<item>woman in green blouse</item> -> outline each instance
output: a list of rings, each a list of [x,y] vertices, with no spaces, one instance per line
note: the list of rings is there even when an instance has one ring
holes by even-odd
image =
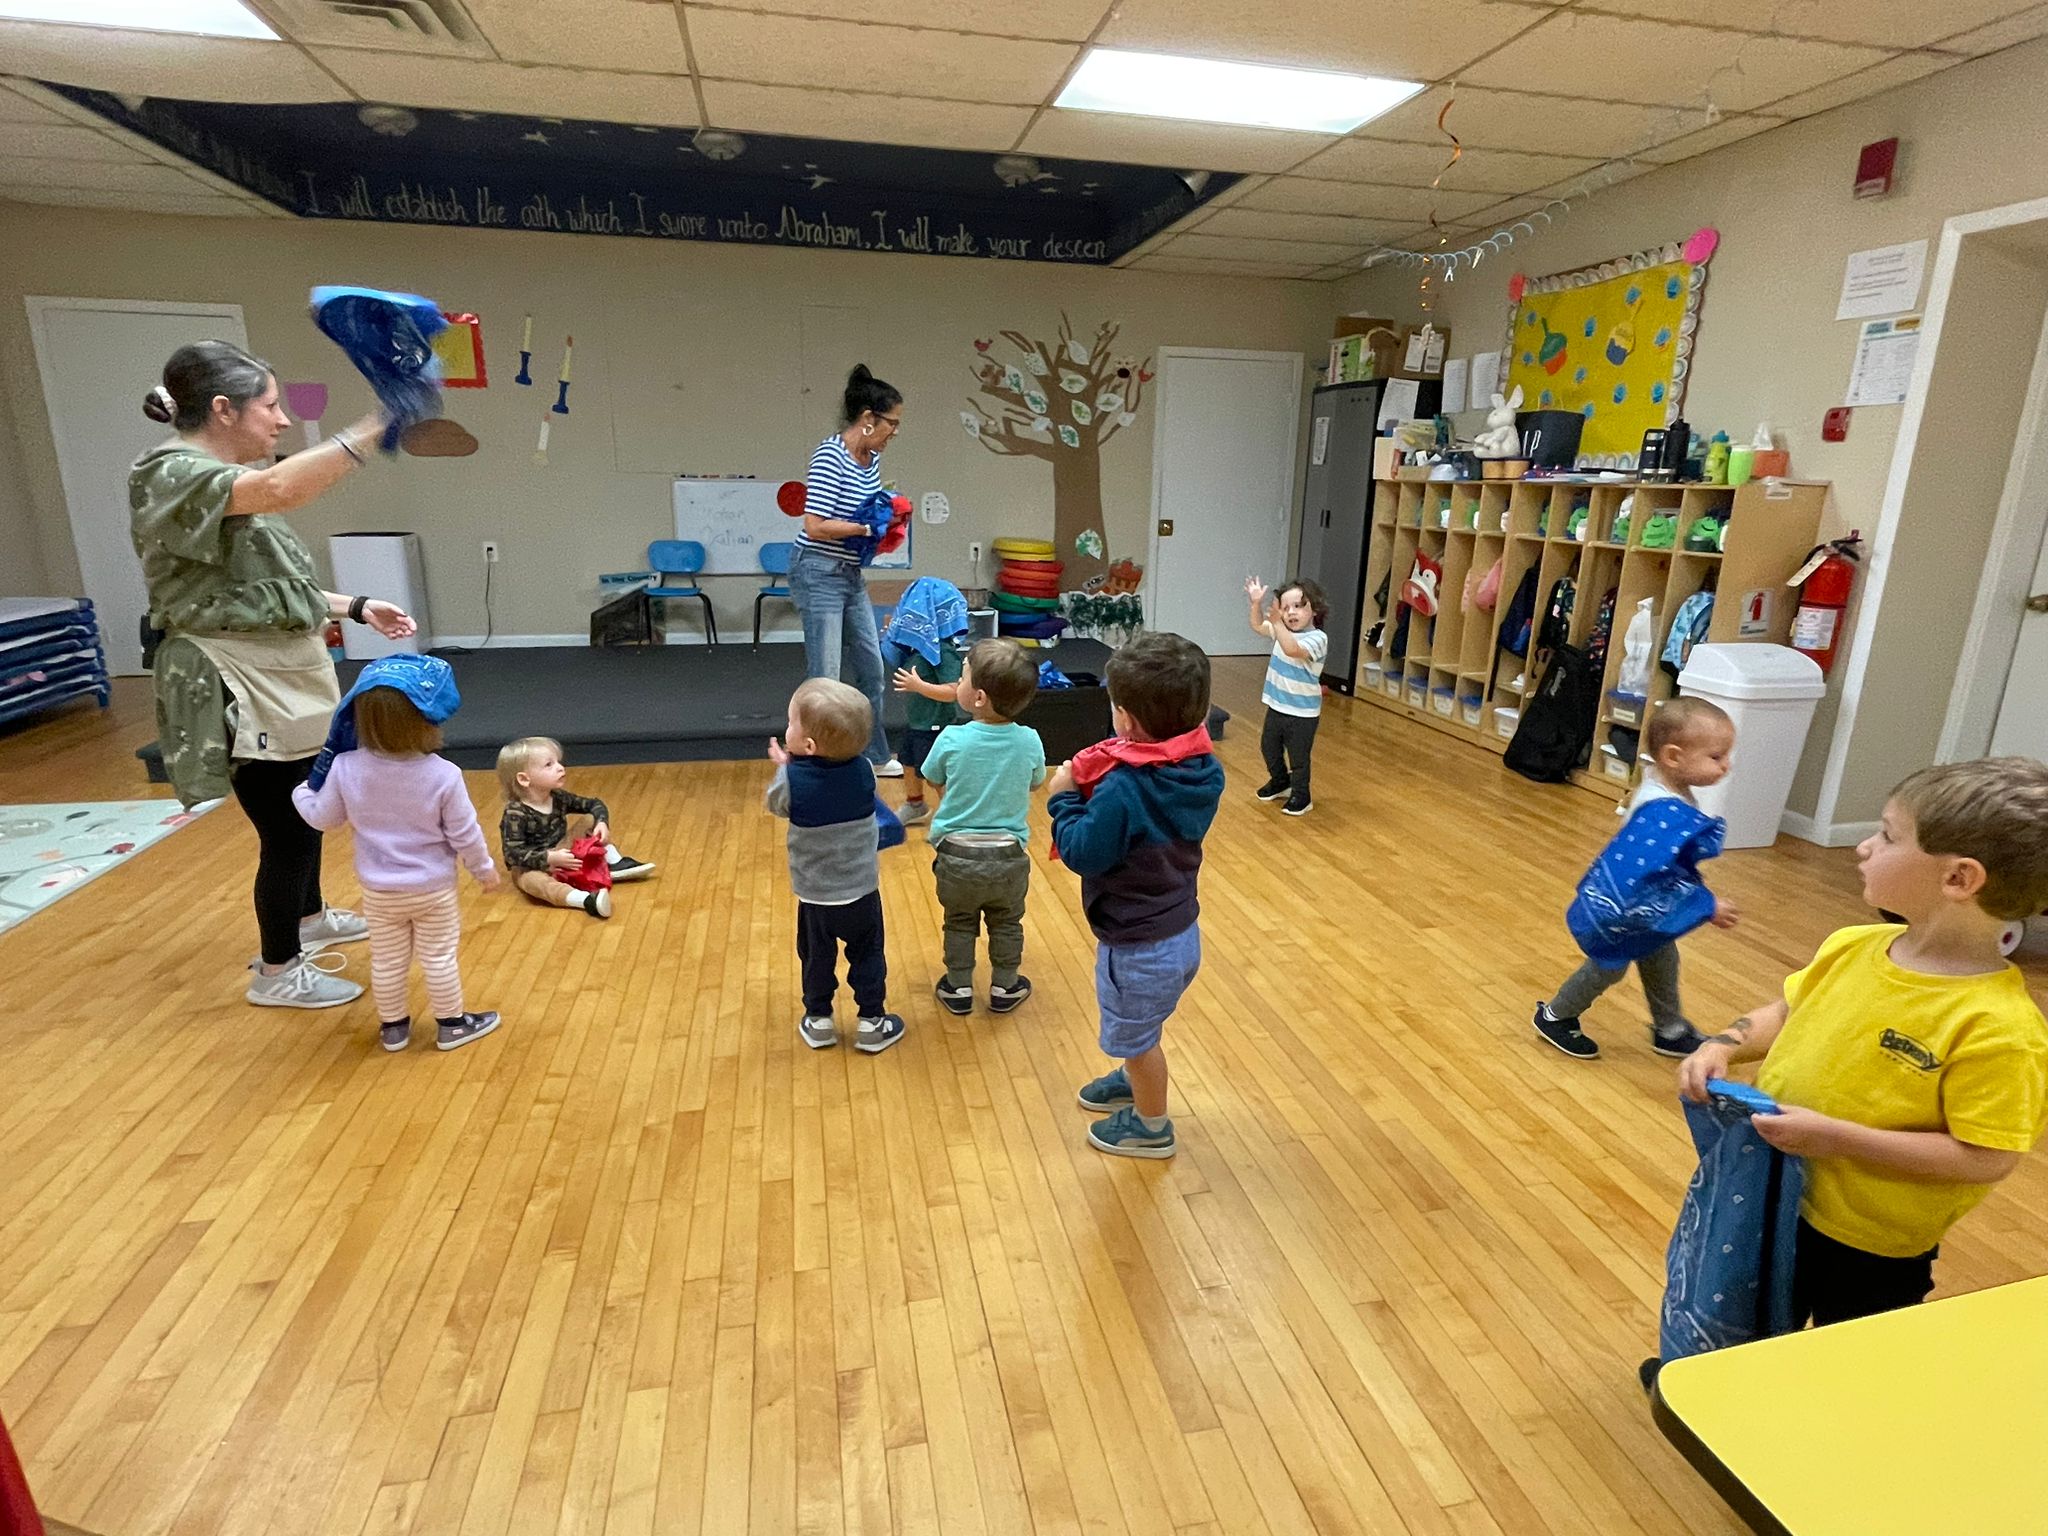
[[[415,632],[414,621],[393,603],[323,591],[309,550],[280,514],[307,505],[363,464],[363,450],[384,428],[382,415],[372,414],[312,449],[259,469],[290,422],[269,366],[228,343],[209,341],[178,349],[143,405],[146,416],[174,427],[178,435],[141,456],[130,473],[131,533],[148,588],[153,623],[168,633],[154,660],[157,717],[165,766],[178,796],[187,806],[233,793],[258,832],[260,853],[253,894],[263,950],[246,996],[255,1005],[303,1008],[339,1007],[361,994],[362,987],[320,967],[317,952],[367,935],[361,916],[326,906],[320,890],[321,835],[303,822],[289,798],[322,747],[340,691],[322,633],[330,618],[345,615],[395,639]]]

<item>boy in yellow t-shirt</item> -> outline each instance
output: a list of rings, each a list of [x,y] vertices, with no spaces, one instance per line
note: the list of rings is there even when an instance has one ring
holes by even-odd
[[[1756,1086],[1780,1102],[1782,1113],[1753,1115],[1755,1130],[1774,1147],[1808,1160],[1796,1251],[1794,1301],[1797,1317],[1821,1325],[1919,1303],[1932,1290],[1932,1265],[1944,1233],[2015,1167],[2048,1127],[2048,1025],[2019,972],[1998,952],[2001,926],[2048,904],[2048,765],[2010,756],[1926,769],[1900,783],[1884,810],[1881,829],[1858,848],[1864,899],[1906,921],[1840,930],[1825,941],[1809,965],[1786,980],[1783,997],[1706,1041],[1679,1069],[1680,1093],[1697,1102],[1731,1064],[1762,1059]]]

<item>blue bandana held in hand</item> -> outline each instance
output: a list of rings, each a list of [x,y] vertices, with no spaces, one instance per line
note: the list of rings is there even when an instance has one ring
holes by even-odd
[[[373,688],[390,688],[404,695],[429,722],[439,725],[459,709],[461,698],[447,661],[428,655],[400,654],[378,659],[367,664],[336,708],[325,744],[315,760],[306,783],[316,791],[323,785],[336,756],[358,748],[354,714],[354,700]]]
[[[383,453],[395,453],[402,432],[417,423],[440,416],[442,405],[442,370],[432,348],[432,338],[447,327],[447,322],[434,302],[415,295],[344,286],[325,286],[312,289],[311,307],[316,326],[339,346],[368,381],[390,418],[380,443]]]
[[[883,640],[905,650],[914,651],[933,667],[939,663],[942,642],[969,629],[968,612],[961,590],[948,580],[924,576],[912,582],[899,599]]]

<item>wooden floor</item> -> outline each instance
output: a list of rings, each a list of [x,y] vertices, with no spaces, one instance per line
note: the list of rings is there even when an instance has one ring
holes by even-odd
[[[1037,849],[1026,961],[1037,996],[1015,1016],[949,1018],[930,999],[941,934],[922,842],[883,858],[892,981],[910,1036],[882,1058],[801,1049],[782,830],[758,809],[766,763],[595,768],[572,781],[609,799],[624,845],[664,866],[607,924],[465,890],[470,1003],[505,1011],[497,1036],[455,1054],[378,1052],[370,1006],[298,1015],[243,1004],[253,834],[228,806],[0,939],[0,1402],[47,1509],[106,1536],[767,1532],[1526,1533],[1733,1532],[1735,1523],[1652,1427],[1633,1370],[1652,1345],[1665,1239],[1691,1164],[1668,1064],[1647,1052],[1641,998],[1617,993],[1591,1019],[1608,1055],[1579,1065],[1534,1040],[1529,1008],[1576,960],[1560,914],[1613,809],[1585,792],[1524,784],[1486,755],[1366,707],[1333,700],[1318,747],[1316,812],[1295,822],[1256,802],[1258,662],[1222,665],[1230,790],[1208,846],[1204,973],[1168,1032],[1181,1156],[1159,1165],[1092,1153],[1072,1090],[1101,1069],[1076,880]],[[1862,917],[1849,855],[1788,843],[1713,866],[1749,922],[1687,941],[1687,1000],[1708,1024],[1766,997],[1830,927]],[[0,738],[0,803],[134,795],[149,704],[128,682],[115,705]],[[2048,1166],[2035,1157],[1944,1245],[1942,1287],[1960,1291],[2048,1271]],[[332,899],[354,897],[343,838],[332,840]],[[473,773],[470,788],[494,824],[493,785]]]

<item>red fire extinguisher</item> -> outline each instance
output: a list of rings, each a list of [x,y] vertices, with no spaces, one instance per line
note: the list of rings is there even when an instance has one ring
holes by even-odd
[[[1800,588],[1800,603],[1794,618],[1790,638],[1790,646],[1810,656],[1826,674],[1832,665],[1841,636],[1842,622],[1852,591],[1857,562],[1860,558],[1860,534],[1853,529],[1849,536],[1815,547],[1788,584]]]

